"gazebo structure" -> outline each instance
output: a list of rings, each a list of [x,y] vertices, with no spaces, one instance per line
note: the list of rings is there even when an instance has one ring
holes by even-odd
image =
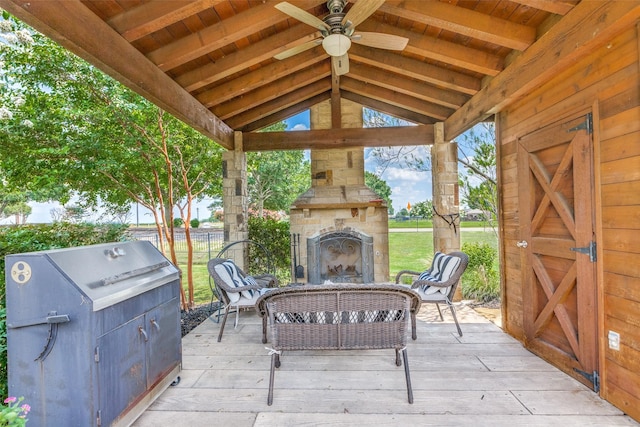
[[[496,120],[497,136],[501,273],[504,329],[533,352],[584,383],[633,418],[640,421],[640,225],[640,1],[535,0],[435,1],[360,0],[351,2],[317,0],[267,1],[233,0],[161,1],[125,0],[79,1],[0,0],[0,6],[227,148],[225,155],[225,230],[228,240],[240,239],[246,230],[245,152],[264,150],[312,149],[316,190],[327,193],[325,200],[299,199],[294,206],[306,237],[315,238],[329,231],[349,232],[377,219],[383,204],[353,189],[363,184],[358,175],[364,146],[430,145],[438,180],[433,202],[448,214],[457,209],[455,137],[483,120]],[[363,129],[348,116],[363,105],[418,124],[404,128]],[[317,126],[308,132],[258,133],[254,131],[308,109],[323,112]],[[333,223],[324,223],[314,232],[307,228],[327,206],[335,210]],[[441,223],[436,247],[447,250],[458,244]],[[384,268],[373,271],[376,279],[385,275]],[[362,236],[377,232],[356,230]]]

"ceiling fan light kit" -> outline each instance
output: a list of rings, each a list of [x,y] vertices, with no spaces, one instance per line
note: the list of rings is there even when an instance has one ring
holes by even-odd
[[[346,36],[342,34],[331,34],[323,39],[322,43],[323,47],[327,53],[331,56],[337,57],[342,56],[347,52],[351,45],[351,40]]]
[[[323,48],[332,59],[332,68],[336,75],[342,75],[349,72],[349,59],[347,54],[352,42],[370,47],[402,51],[408,42],[407,38],[384,33],[364,32],[355,33],[355,26],[369,18],[386,0],[362,0],[355,2],[346,14],[344,10],[348,0],[328,0],[326,5],[329,12],[322,19],[296,6],[285,1],[274,5],[277,9],[295,19],[319,30],[321,34]],[[307,42],[279,53],[273,57],[280,60],[290,57],[318,45]]]

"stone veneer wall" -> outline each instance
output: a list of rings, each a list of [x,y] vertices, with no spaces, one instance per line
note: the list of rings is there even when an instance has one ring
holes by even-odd
[[[386,203],[364,184],[364,148],[359,148],[311,150],[311,163],[312,187],[293,203],[290,214],[291,233],[300,234],[300,255],[299,264],[305,268],[305,282],[307,275],[307,238],[345,229],[355,229],[373,238],[374,282],[389,282],[388,235],[388,213]],[[342,99],[342,127],[362,127],[362,107],[358,104]],[[328,101],[311,108],[311,129],[327,129],[331,127],[331,117],[330,102]]]

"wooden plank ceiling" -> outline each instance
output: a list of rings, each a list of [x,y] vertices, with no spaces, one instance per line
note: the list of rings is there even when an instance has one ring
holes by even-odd
[[[355,26],[355,31],[391,34],[408,39],[406,47],[400,51],[382,49],[354,42],[348,51],[349,72],[339,76],[333,69],[331,59],[320,44],[281,60],[273,57],[292,48],[323,37],[319,29],[299,21],[275,8],[282,1],[232,0],[66,0],[62,2],[43,1],[1,0],[1,5],[9,11],[228,148],[233,148],[233,131],[251,132],[296,114],[322,101],[344,98],[420,125],[415,134],[406,130],[386,142],[400,145],[432,133],[421,126],[431,127],[436,122],[445,122],[446,136],[453,138],[471,125],[490,116],[492,105],[478,105],[474,97],[544,34],[560,23],[580,0],[411,0],[403,1],[356,0],[381,4],[375,11]],[[314,148],[313,137],[306,144],[299,136],[290,141],[282,135],[270,142],[252,134],[244,148],[248,150]],[[289,0],[292,4],[322,20],[329,15],[327,0]],[[357,145],[381,145],[385,141],[350,135]],[[326,139],[344,140],[337,129],[335,133],[326,133],[318,147],[333,146]],[[342,12],[347,13],[355,4],[349,1]]]

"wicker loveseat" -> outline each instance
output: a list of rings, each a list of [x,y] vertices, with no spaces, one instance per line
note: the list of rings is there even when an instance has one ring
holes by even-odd
[[[282,351],[293,350],[347,350],[394,349],[396,354],[396,365],[401,366],[400,353],[404,363],[409,404],[413,402],[406,347],[409,319],[413,319],[412,313],[418,311],[420,306],[420,298],[416,292],[404,286],[394,285],[360,285],[354,284],[333,285],[311,285],[291,286],[270,291],[259,298],[256,305],[258,311],[268,325],[272,355],[268,399],[269,406],[273,400],[274,369],[280,367],[280,355]]]

